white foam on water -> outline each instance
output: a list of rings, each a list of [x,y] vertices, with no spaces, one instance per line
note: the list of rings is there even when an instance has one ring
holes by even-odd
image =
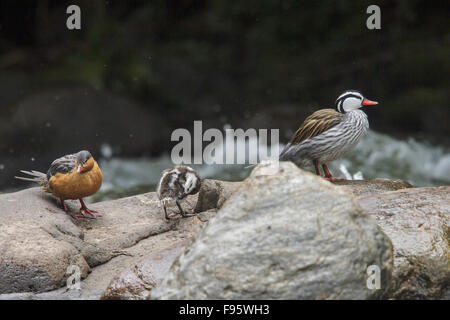
[[[407,180],[414,185],[421,186],[446,185],[450,184],[450,152],[441,147],[419,142],[411,138],[405,141],[395,139],[389,136],[370,131],[368,135],[359,143],[357,147],[343,158],[328,165],[334,175],[358,180],[362,179],[383,178]],[[147,158],[125,159],[120,158],[100,159],[100,165],[104,174],[104,182],[101,191],[105,191],[117,188],[128,188],[140,185],[156,185],[160,179],[161,171],[174,165],[170,158],[170,153],[156,158]],[[234,181],[244,180],[250,173],[253,168],[245,168],[249,163],[242,165],[224,164],[200,165],[188,164],[199,173],[202,178],[210,178]],[[249,159],[248,140],[245,144],[247,159]],[[279,144],[279,151],[284,147]],[[223,151],[226,155],[226,145]],[[240,146],[234,146],[235,151]]]
[[[395,139],[387,135],[381,134],[371,131],[353,150],[342,159],[336,161],[330,165],[334,167],[344,164],[350,172],[361,171],[366,179],[373,178],[383,178],[407,180],[414,185],[419,186],[448,185],[450,182],[450,152],[442,147],[437,146],[433,146],[427,143],[419,142],[411,138],[405,141]]]

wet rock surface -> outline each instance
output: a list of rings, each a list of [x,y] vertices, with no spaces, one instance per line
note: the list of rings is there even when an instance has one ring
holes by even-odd
[[[299,169],[290,162],[282,162],[278,167],[275,163],[259,164],[242,184],[238,192],[234,193],[198,237],[191,247],[178,257],[162,284],[151,291],[151,299],[368,299],[385,297],[390,282],[393,260],[391,242],[377,226],[373,220],[362,211],[351,194],[314,175]],[[382,290],[369,290],[366,286],[366,268],[371,265],[378,265],[381,271]]]
[[[261,297],[283,298],[294,292],[298,298],[337,299],[346,298],[449,299],[449,237],[450,187],[414,188],[407,182],[382,179],[337,182],[333,185],[287,164],[280,172],[262,166],[243,182],[227,182],[204,179],[199,194],[183,199],[183,208],[189,213],[197,213],[196,217],[166,221],[154,192],[89,205],[105,215],[100,219],[77,221],[66,215],[53,198],[36,188],[0,195],[0,299],[111,299]],[[382,290],[368,291],[365,286],[367,275],[364,268],[369,264],[384,264]],[[70,265],[78,265],[81,273],[81,290],[66,289],[67,269]],[[325,278],[327,268],[339,276]],[[80,203],[69,201],[71,208],[76,212]]]
[[[89,269],[106,262],[117,255],[126,254],[122,249],[133,246],[142,239],[169,231],[176,227],[176,221],[166,222],[163,217],[157,205],[148,205],[152,201],[157,204],[155,194],[148,194],[113,201],[89,205],[92,209],[102,212],[104,216],[95,220],[75,220],[67,215],[57,205],[55,200],[42,192],[38,187],[15,193],[0,195],[2,223],[0,225],[0,269],[2,275],[0,281],[0,293],[6,293],[26,291],[42,292],[58,288],[65,284],[67,278],[66,271],[68,266],[76,265],[80,268],[82,277],[86,277]],[[72,209],[77,210],[79,205],[72,203]]]
[[[211,209],[220,209],[224,203],[231,195],[235,191],[241,186],[241,182],[232,182],[213,180],[203,180],[197,203],[195,208],[195,212],[200,212],[207,211]]]
[[[162,254],[169,248],[189,244],[202,225],[208,221],[215,213],[215,209],[199,213],[194,217],[183,219],[177,217],[167,222],[154,192],[111,201],[107,201],[89,205],[93,209],[103,213],[103,217],[93,220],[88,219],[76,220],[65,214],[55,199],[38,188],[31,188],[19,192],[0,195],[1,218],[0,229],[0,295],[0,299],[43,299],[51,297],[59,299],[89,298],[99,298],[113,277],[131,265],[137,264],[145,257],[154,253]],[[71,265],[79,266],[83,280],[80,292],[58,288],[66,286],[66,281],[70,274],[66,274],[67,269]],[[186,197],[181,204],[187,213],[194,213],[198,195]],[[74,212],[80,207],[77,201],[67,201]],[[155,279],[161,279],[162,270]],[[165,269],[157,267],[157,271]],[[159,254],[154,254],[155,260]],[[53,292],[39,293],[51,290]],[[206,185],[210,183],[205,179]]]
[[[354,195],[359,197],[362,196],[391,191],[407,188],[414,188],[411,184],[405,181],[400,180],[378,179],[373,179],[369,180],[355,180],[337,181],[332,183],[336,185],[341,186],[345,189],[350,191]]]
[[[151,289],[157,285],[164,278],[176,257],[183,252],[185,248],[190,242],[189,240],[177,243],[169,247],[149,255],[144,259],[138,263],[123,271],[113,278],[103,294],[101,298],[105,300],[115,299],[126,300],[139,300],[147,298]]]
[[[359,203],[365,211],[375,218],[379,226],[391,239],[394,249],[394,278],[391,297],[395,299],[450,299],[450,187],[415,188],[383,193],[360,198]]]
[[[143,299],[148,298],[152,288],[162,280],[169,270],[164,268],[170,266],[175,259],[190,243],[183,246],[176,244],[157,253],[153,253],[144,258],[139,262],[127,268],[114,277],[103,294],[101,299]],[[215,210],[220,209],[225,202],[242,184],[242,182],[227,182],[207,179],[202,182],[202,185],[195,208],[195,212],[204,212],[197,216],[204,222],[205,218],[210,218]],[[398,182],[382,179],[374,179],[376,180],[358,181],[344,181],[339,183],[347,185],[348,189],[357,194],[371,191],[375,193],[387,190],[396,190],[404,186],[412,186],[405,182]],[[158,269],[153,267],[155,255],[162,261],[155,264],[165,267]],[[172,254],[177,251],[177,255]]]

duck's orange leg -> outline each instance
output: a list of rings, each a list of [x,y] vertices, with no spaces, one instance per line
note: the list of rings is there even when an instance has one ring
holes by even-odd
[[[324,179],[330,181],[344,181],[347,179],[341,178],[337,178],[333,176],[326,165],[327,164],[324,164],[322,165],[325,175]]]
[[[65,212],[69,215],[76,219],[85,218],[83,217],[85,216],[81,215],[71,212],[67,205],[64,201],[65,200],[61,199],[60,200]]]
[[[315,167],[316,173],[317,175],[321,176],[320,166],[319,165],[318,160],[314,160],[313,162]]]
[[[102,215],[102,214],[96,211],[88,209],[83,200],[81,199],[79,199],[79,200],[81,204],[80,212],[86,217],[93,217],[91,218],[101,217]]]

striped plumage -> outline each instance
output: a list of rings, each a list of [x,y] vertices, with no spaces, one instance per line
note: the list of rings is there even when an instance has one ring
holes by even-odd
[[[184,199],[188,195],[193,195],[199,192],[201,185],[201,178],[195,170],[188,166],[179,165],[172,168],[164,170],[163,172],[157,188],[157,195],[164,209],[166,219],[169,219],[167,208],[176,204],[179,208],[180,214],[184,217],[193,216],[190,214],[186,214],[183,210],[181,206],[180,200]]]
[[[297,166],[302,167],[313,165],[313,160],[318,160],[320,164],[333,161],[341,157],[355,146],[368,130],[369,126],[366,114],[358,109],[349,113],[344,114],[339,122],[327,128],[319,121],[318,121],[314,132],[310,132],[301,137],[295,135],[291,141],[285,148],[280,155],[280,160],[294,162]],[[331,109],[318,110],[318,112],[331,114],[337,112]],[[315,112],[312,116],[316,115]],[[315,135],[310,134],[315,133]]]
[[[324,109],[314,112],[311,116],[307,117],[288,143],[279,156],[280,161],[291,161],[300,167],[315,166],[317,174],[321,175],[319,166],[322,165],[325,173],[325,177],[329,180],[338,180],[332,176],[325,164],[340,158],[354,147],[366,133],[369,129],[369,125],[367,115],[362,111],[358,109],[364,105],[373,105],[377,103],[366,99],[357,91],[352,90],[345,92],[338,97],[335,104],[336,110],[332,109]]]
[[[306,140],[319,135],[327,130],[340,123],[343,119],[343,115],[339,113],[332,109],[325,109],[314,112],[313,114],[306,118],[304,122],[300,127],[295,133],[291,139],[290,144],[298,144]]]

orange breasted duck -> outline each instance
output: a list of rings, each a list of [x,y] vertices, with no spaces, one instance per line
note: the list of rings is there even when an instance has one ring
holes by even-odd
[[[98,212],[87,208],[82,198],[95,194],[101,187],[103,178],[101,170],[89,151],[84,150],[77,153],[64,156],[53,161],[49,169],[46,174],[38,171],[20,171],[33,177],[34,178],[14,177],[21,180],[36,182],[42,186],[43,190],[51,194],[60,199],[66,213],[75,218],[95,218],[102,215]],[[81,202],[80,214],[70,212],[65,200],[75,200],[77,199]]]

